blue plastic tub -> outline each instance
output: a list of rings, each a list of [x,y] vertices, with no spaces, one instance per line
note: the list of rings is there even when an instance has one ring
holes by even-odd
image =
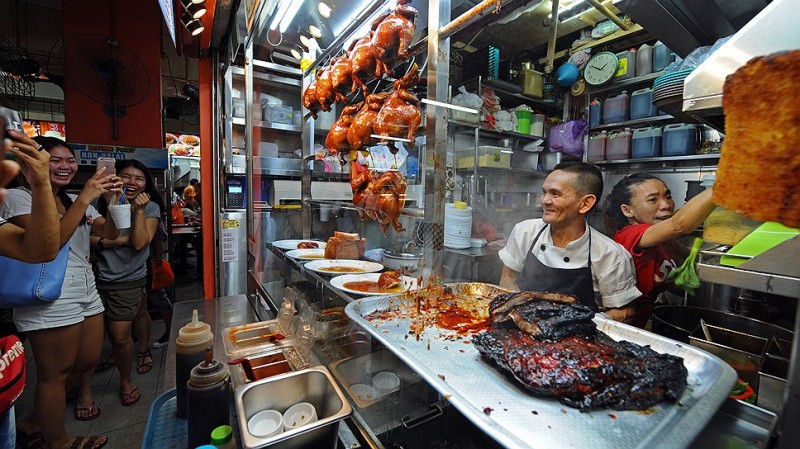
[[[662,151],[662,156],[680,156],[693,154],[700,147],[700,132],[697,125],[679,123],[665,126],[663,130]]]
[[[662,150],[662,129],[651,127],[634,129],[631,141],[631,154],[632,158],[642,158],[657,157],[661,156]]]
[[[658,110],[652,103],[652,89],[648,88],[644,88],[633,92],[631,96],[630,105],[630,117],[632,120],[650,117],[654,117],[658,115]]]
[[[160,395],[152,404],[146,425],[142,445],[142,449],[160,448],[166,448],[185,449],[188,441],[188,429],[187,420],[182,418],[177,418],[176,409],[177,402],[175,389],[171,389]]]
[[[603,104],[602,121],[605,124],[616,123],[629,120],[630,97],[627,91],[623,91],[616,95],[607,97]]]

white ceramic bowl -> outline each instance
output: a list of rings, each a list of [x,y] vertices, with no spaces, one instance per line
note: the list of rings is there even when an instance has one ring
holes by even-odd
[[[248,429],[251,434],[257,437],[271,437],[283,431],[283,425],[282,427],[283,418],[282,414],[276,410],[263,410],[252,416],[248,421]]]
[[[374,400],[378,397],[378,393],[374,387],[366,384],[354,384],[350,386],[350,390],[352,394],[362,401],[370,401]]]
[[[286,432],[313,422],[317,420],[317,413],[315,408],[311,403],[305,402],[301,402],[292,406],[283,413],[283,427]]]
[[[385,396],[399,389],[400,385],[400,379],[398,375],[389,371],[383,371],[375,374],[373,377],[373,385],[379,396]]]

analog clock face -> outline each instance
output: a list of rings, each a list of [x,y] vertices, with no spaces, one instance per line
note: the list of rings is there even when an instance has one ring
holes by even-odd
[[[618,65],[618,58],[613,53],[607,52],[602,52],[593,56],[588,62],[584,70],[584,77],[587,83],[594,86],[601,85],[611,80],[616,73]]]

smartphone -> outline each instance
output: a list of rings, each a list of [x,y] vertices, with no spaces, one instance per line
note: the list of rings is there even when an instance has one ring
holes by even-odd
[[[115,167],[116,160],[113,158],[101,157],[97,157],[97,170],[100,170],[101,166],[106,168],[103,174],[105,176],[109,174],[116,174]]]
[[[7,131],[12,130],[23,131],[23,123],[19,113],[17,111],[3,107],[0,107],[0,121],[2,121],[0,128],[2,135],[1,139],[5,139],[7,136]]]

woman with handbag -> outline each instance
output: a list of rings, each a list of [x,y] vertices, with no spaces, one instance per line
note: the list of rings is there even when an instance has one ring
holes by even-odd
[[[7,222],[4,218],[0,218],[0,255],[7,257],[32,263],[49,261],[56,257],[59,249],[59,222],[49,177],[49,154],[39,150],[39,145],[21,132],[9,131],[9,139],[2,143],[3,153],[8,152],[14,154],[19,162],[17,166],[12,165],[7,176],[13,176],[19,169],[31,187],[31,216],[35,218],[29,227],[23,228]],[[16,356],[0,367],[0,438],[0,447],[14,447],[16,438],[14,403],[22,392],[25,385],[25,360],[24,349],[18,337],[14,335],[16,329],[12,324],[0,336],[0,356],[4,356],[8,351]],[[0,188],[6,184],[4,179],[0,183]],[[0,275],[5,276],[9,274],[3,271]],[[5,129],[1,122],[0,129]]]
[[[59,224],[59,247],[69,243],[69,257],[59,300],[37,306],[19,307],[14,310],[14,320],[19,330],[27,333],[34,356],[37,378],[33,412],[17,422],[19,435],[26,435],[31,445],[40,431],[44,446],[52,448],[74,448],[96,449],[105,445],[108,440],[106,436],[78,437],[68,435],[65,429],[66,385],[70,376],[78,377],[93,370],[99,358],[102,346],[104,308],[97,292],[89,258],[89,236],[92,231],[113,240],[119,233],[112,220],[106,220],[90,203],[102,195],[110,197],[121,191],[122,183],[118,177],[101,169],[86,181],[78,195],[67,194],[65,189],[71,182],[79,166],[73,151],[65,141],[50,137],[35,137],[35,141],[49,153],[49,177],[56,209],[61,218]],[[9,191],[2,207],[2,216],[15,225],[25,228],[36,226],[31,195],[33,185],[23,181],[24,188]],[[80,390],[76,405],[76,415],[79,408],[93,418],[99,415],[90,388]]]
[[[124,184],[124,196],[131,205],[131,226],[129,231],[121,234],[117,239],[109,239],[97,236],[92,236],[92,244],[96,251],[98,271],[98,289],[106,309],[106,327],[115,363],[120,375],[120,400],[123,406],[131,406],[140,400],[140,391],[132,382],[133,349],[132,330],[138,339],[138,359],[137,374],[145,374],[152,369],[153,361],[149,346],[150,326],[146,297],[146,263],[149,253],[149,246],[156,233],[162,212],[165,208],[161,197],[146,166],[138,160],[117,160],[116,169]],[[109,209],[109,203],[102,198],[97,206],[101,212]]]

